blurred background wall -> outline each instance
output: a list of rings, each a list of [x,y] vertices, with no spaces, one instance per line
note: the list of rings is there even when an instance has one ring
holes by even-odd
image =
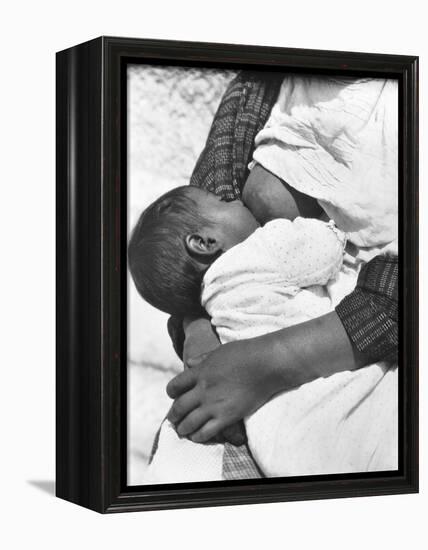
[[[139,65],[129,65],[128,70],[128,234],[144,208],[162,194],[175,187],[188,184],[191,173],[205,142],[214,115],[226,86],[236,73],[230,71]],[[131,486],[140,484],[142,475],[147,464],[154,436],[170,405],[165,389],[167,382],[183,367],[174,352],[166,330],[167,315],[154,309],[139,296],[130,277],[128,277],[128,482]]]

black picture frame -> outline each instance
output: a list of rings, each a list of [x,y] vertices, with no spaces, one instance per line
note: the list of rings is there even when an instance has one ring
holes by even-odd
[[[56,58],[57,160],[56,170],[57,258],[57,302],[56,493],[59,497],[102,513],[176,508],[409,493],[418,492],[418,57],[407,56],[136,39],[101,37],[58,53]],[[400,405],[399,470],[395,472],[220,482],[131,487],[126,484],[126,135],[124,68],[129,62],[189,66],[375,76],[399,80],[400,318]]]

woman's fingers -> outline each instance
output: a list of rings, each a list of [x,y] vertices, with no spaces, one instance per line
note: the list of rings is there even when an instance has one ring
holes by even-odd
[[[179,435],[184,436],[188,435],[196,431],[209,421],[211,417],[209,413],[200,409],[196,409],[191,412],[176,426],[176,430]]]
[[[196,356],[190,356],[187,360],[187,365],[189,368],[193,368],[200,365],[202,363],[209,353],[210,352],[206,352]]]
[[[175,400],[168,414],[168,419],[171,423],[176,424],[197,407],[201,403],[194,391],[185,393]]]
[[[178,375],[169,382],[166,388],[167,393],[170,398],[174,399],[190,389],[195,386],[197,379],[194,371],[188,369]]]
[[[225,426],[224,423],[216,419],[212,419],[207,422],[198,430],[189,436],[190,440],[196,443],[203,443],[208,441],[215,437]]]

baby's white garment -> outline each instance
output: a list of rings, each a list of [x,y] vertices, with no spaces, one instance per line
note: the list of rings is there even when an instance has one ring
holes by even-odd
[[[289,75],[284,78],[278,99],[265,126],[257,135],[255,141],[256,147],[253,157],[255,161],[299,191],[317,199],[329,217],[334,220],[337,226],[348,234],[348,239],[358,246],[369,247],[390,242],[397,237],[398,223],[397,219],[398,203],[398,81],[367,78],[363,79]]]
[[[254,337],[305,321],[324,314],[331,310],[331,302],[326,286],[339,272],[344,257],[345,235],[336,229],[332,222],[327,223],[314,219],[297,218],[292,222],[285,219],[275,219],[258,229],[244,241],[227,251],[214,262],[205,273],[202,285],[201,303],[208,313],[222,343]]]
[[[360,261],[347,254],[341,270],[345,238],[331,226],[320,221],[299,218],[294,221],[275,220],[260,228],[245,241],[224,254],[209,268],[204,277],[202,303],[211,317],[222,343],[253,337],[303,322],[331,311],[355,286]],[[245,420],[249,446],[258,465],[267,476],[281,476],[373,471],[397,469],[397,429],[398,377],[396,368],[389,369],[383,364],[375,364],[353,372],[347,371],[313,381],[298,388],[278,395]],[[365,250],[364,255],[369,258],[369,251]]]

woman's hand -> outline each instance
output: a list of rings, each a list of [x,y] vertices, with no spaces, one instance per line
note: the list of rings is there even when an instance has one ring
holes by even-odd
[[[255,338],[226,344],[197,359],[189,360],[189,369],[175,377],[167,386],[168,395],[175,400],[168,417],[177,427],[177,432],[197,442],[205,442],[213,438],[226,427],[251,414],[277,393],[294,388],[321,377],[326,377],[345,370],[351,370],[363,366],[362,359],[355,351],[337,314],[333,311],[321,317]]]
[[[234,342],[223,345],[215,350],[196,359],[189,360],[189,369],[175,377],[167,386],[167,394],[175,400],[168,416],[169,420],[176,425],[178,434],[200,443],[209,441],[224,431],[228,427],[252,413],[267,401],[278,390],[273,379],[261,363],[256,352],[257,339]]]
[[[183,328],[185,335],[185,340],[183,350],[183,358],[185,367],[189,367],[189,361],[191,364],[193,358],[199,357],[201,362],[203,357],[221,345],[215,332],[208,318],[186,318],[183,322]],[[245,427],[242,421],[231,425],[226,428],[217,436],[216,441],[223,443],[227,442],[233,445],[238,446],[243,445],[247,440]]]

